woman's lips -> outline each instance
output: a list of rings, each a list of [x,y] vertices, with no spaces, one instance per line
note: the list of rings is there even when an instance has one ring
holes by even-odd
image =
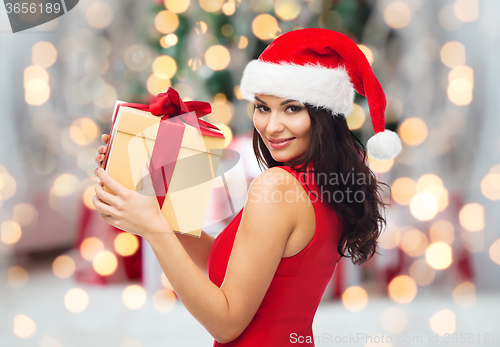
[[[295,137],[288,139],[284,141],[278,142],[274,142],[268,139],[269,141],[270,146],[274,149],[280,149],[285,147],[289,145],[295,138]]]

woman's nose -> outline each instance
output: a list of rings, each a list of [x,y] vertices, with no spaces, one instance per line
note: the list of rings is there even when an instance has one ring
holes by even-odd
[[[267,126],[267,132],[270,133],[274,133],[281,132],[284,128],[282,121],[278,112],[271,112]]]

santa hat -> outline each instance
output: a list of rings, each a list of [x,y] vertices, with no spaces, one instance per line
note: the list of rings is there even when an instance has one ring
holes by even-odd
[[[385,129],[385,119],[386,99],[383,89],[374,74],[364,54],[354,42],[346,36],[333,30],[313,28],[290,31],[276,38],[262,53],[259,58],[248,63],[243,73],[240,90],[245,99],[253,101],[256,94],[265,94],[292,99],[319,107],[324,107],[336,114],[350,115],[353,107],[355,91],[362,95],[366,96],[375,133],[367,142],[368,153],[373,159],[386,160],[396,157],[402,150],[401,141],[396,133]]]

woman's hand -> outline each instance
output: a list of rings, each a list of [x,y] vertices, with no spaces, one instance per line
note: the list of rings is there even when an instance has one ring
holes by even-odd
[[[106,171],[101,168],[98,170],[97,175],[100,179],[95,186],[95,190],[96,194],[93,198],[93,203],[97,210],[110,216],[100,215],[105,221],[114,226],[130,233],[144,237],[151,233],[166,232],[173,232],[164,216],[162,215],[152,183],[151,177],[146,163],[144,163],[141,173],[143,180],[143,186],[142,190],[137,192],[126,188],[112,178]],[[104,184],[117,195],[106,192],[103,188]]]
[[[109,135],[105,134],[103,134],[101,135],[101,139],[105,144],[107,146],[102,146],[98,147],[98,154],[95,159],[95,163],[99,166],[94,170],[94,174],[97,176],[98,176],[97,172],[100,167],[102,167],[102,165],[106,151],[107,151],[108,147],[107,145],[109,140]]]

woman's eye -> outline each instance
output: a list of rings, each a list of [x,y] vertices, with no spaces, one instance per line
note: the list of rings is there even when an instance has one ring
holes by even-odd
[[[264,112],[268,111],[268,108],[266,106],[262,105],[254,105],[254,109],[258,110],[260,112]]]
[[[289,106],[288,108],[287,106],[287,111],[291,112],[292,113],[299,112],[302,108],[298,106]]]

